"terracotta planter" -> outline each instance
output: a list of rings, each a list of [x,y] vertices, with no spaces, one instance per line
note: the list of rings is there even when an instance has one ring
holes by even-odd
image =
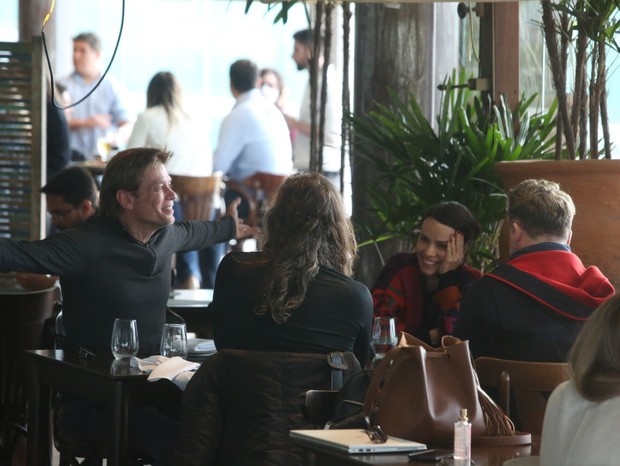
[[[508,190],[524,179],[533,178],[543,178],[559,183],[563,190],[570,194],[576,206],[576,213],[573,225],[571,248],[581,259],[586,266],[597,265],[617,289],[620,290],[620,160],[570,160],[552,161],[532,160],[530,161],[501,162],[496,165],[496,171],[503,181],[505,190]],[[505,260],[508,254],[505,232],[502,233],[500,257]]]

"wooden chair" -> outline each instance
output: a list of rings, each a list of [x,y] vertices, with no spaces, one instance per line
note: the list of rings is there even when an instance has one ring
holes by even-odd
[[[222,193],[223,189],[222,172],[217,172],[210,176],[199,177],[187,176],[171,175],[172,185],[173,190],[176,192],[183,211],[183,218],[186,220],[200,220],[207,221],[222,218],[225,208]],[[177,288],[184,288],[195,289],[200,288],[200,284],[197,278],[192,276],[186,282],[176,285]]]
[[[336,390],[323,390],[313,389],[305,392],[304,397],[304,403],[302,411],[306,420],[310,422],[315,429],[322,429],[328,421],[333,419],[339,399],[339,392]]]
[[[496,400],[505,413],[511,417],[517,416],[520,423],[520,429],[535,435],[540,436],[542,432],[542,427],[548,396],[559,384],[568,379],[567,363],[536,362],[518,361],[486,357],[480,357],[475,360],[475,366],[481,386],[493,388],[497,390]],[[511,398],[514,402],[514,410],[510,405]]]
[[[220,216],[223,210],[222,193],[222,176],[221,172],[217,172],[210,176],[199,177],[171,175],[172,183],[172,188],[177,194],[183,210],[183,215],[186,220],[211,220]],[[213,212],[218,212],[215,216]]]
[[[280,186],[284,183],[288,175],[278,175],[262,172],[258,172],[253,175],[246,178],[241,182],[228,180],[226,184],[227,189],[238,192],[243,202],[247,202],[249,213],[244,218],[244,222],[251,226],[262,226],[262,222],[264,213],[271,202]]]
[[[184,392],[180,429],[173,464],[230,465],[285,465],[302,464],[302,451],[289,439],[289,430],[311,428],[312,424],[304,418],[302,411],[305,402],[303,394],[310,388],[325,390],[338,388],[360,369],[359,363],[352,352],[323,354],[224,349],[207,359],[195,374]]]
[[[233,192],[241,198],[242,202],[240,208],[240,216],[245,223],[250,226],[257,226],[262,227],[265,213],[280,186],[284,183],[288,175],[276,175],[262,172],[258,172],[253,175],[244,179],[242,182],[230,180],[226,181],[226,188],[228,192]],[[233,247],[234,250],[243,250],[243,243],[246,239],[240,239]]]
[[[35,291],[19,290],[0,292],[0,309],[1,313],[0,336],[0,464],[10,465],[16,449],[20,441],[25,441],[27,430],[27,384],[24,351],[30,349],[51,348],[51,342],[48,333],[49,326],[52,320],[56,287]]]

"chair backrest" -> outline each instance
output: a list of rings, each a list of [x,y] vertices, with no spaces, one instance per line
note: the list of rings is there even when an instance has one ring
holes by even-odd
[[[493,388],[497,390],[496,400],[505,413],[512,417],[518,417],[521,430],[540,436],[542,432],[542,427],[548,396],[559,384],[568,379],[567,363],[517,361],[486,357],[480,357],[475,360],[475,366],[481,386]],[[514,402],[514,410],[510,405],[511,398]]]
[[[52,320],[56,287],[37,291],[12,290],[0,292],[0,448],[1,458],[11,458],[12,452],[4,449],[12,450],[15,445],[14,441],[7,441],[8,437],[14,439],[16,433],[25,434],[27,397],[27,380],[25,350],[52,347],[52,342],[47,333]]]
[[[318,354],[241,350],[221,350],[205,361],[187,385],[183,398],[182,421],[173,464],[182,464],[221,465],[242,464],[246,466],[269,464],[301,464],[301,451],[289,441],[289,429],[312,428],[312,424],[305,419],[302,411],[305,401],[304,393],[311,388],[330,389],[340,374],[345,382],[351,374],[361,370],[356,358],[351,352],[342,353],[348,369],[337,369],[332,366],[343,367],[327,354]]]
[[[182,206],[184,219],[189,220],[212,220],[214,211],[221,211],[223,204],[221,195],[222,191],[222,174],[218,172],[210,176],[200,177],[171,175],[172,183],[172,188],[177,194]]]
[[[256,193],[260,193],[261,198],[268,204],[272,201],[278,189],[287,179],[288,175],[279,175],[261,172],[258,172],[244,180],[244,184],[255,191]]]
[[[278,175],[262,172],[258,172],[253,175],[246,178],[240,182],[230,180],[226,182],[227,189],[234,191],[241,197],[243,204],[247,205],[248,213],[243,219],[245,223],[251,226],[262,226],[262,222],[265,211],[273,199],[278,189],[286,180],[289,175]]]

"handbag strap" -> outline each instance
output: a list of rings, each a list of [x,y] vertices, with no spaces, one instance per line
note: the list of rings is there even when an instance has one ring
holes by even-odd
[[[327,354],[327,361],[331,369],[331,381],[330,385],[332,390],[338,390],[342,387],[344,378],[343,376],[343,372],[348,369],[349,366],[343,353],[341,352],[332,352]]]
[[[532,443],[531,434],[526,432],[520,432],[516,431],[512,435],[492,436],[472,436],[472,445],[489,446],[507,446],[526,445]]]

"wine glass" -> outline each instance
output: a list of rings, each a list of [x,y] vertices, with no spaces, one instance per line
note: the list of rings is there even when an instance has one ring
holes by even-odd
[[[97,139],[97,150],[100,160],[104,162],[108,161],[108,157],[112,150],[112,144],[108,138],[104,136]]]
[[[185,323],[171,324],[166,323],[164,326],[160,348],[160,353],[162,356],[169,357],[179,356],[186,359],[188,352],[186,328]]]
[[[123,319],[117,318],[114,323],[111,342],[111,350],[116,359],[128,359],[137,354],[139,346],[137,322],[135,319]]]
[[[375,355],[375,363],[383,359],[386,353],[395,346],[397,342],[394,317],[375,317],[373,324],[371,344],[372,344],[372,348]]]

